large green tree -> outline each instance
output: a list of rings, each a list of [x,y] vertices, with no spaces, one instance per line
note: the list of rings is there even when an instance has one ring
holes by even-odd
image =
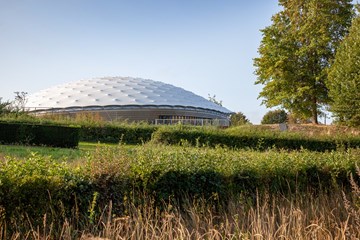
[[[318,116],[321,112],[321,108],[329,102],[328,91],[326,84],[327,71],[333,60],[336,51],[341,41],[346,34],[353,15],[353,6],[350,0],[279,0],[279,4],[283,9],[272,17],[272,25],[262,30],[263,36],[259,49],[259,57],[254,59],[255,72],[258,77],[255,83],[265,85],[258,97],[263,99],[263,103],[268,107],[280,106],[293,114],[306,118],[311,118],[313,123],[318,123]]]
[[[336,54],[335,61],[330,70],[327,84],[329,89],[329,95],[332,100],[330,104],[330,109],[338,119],[338,121],[342,122],[348,125],[356,126],[360,126],[360,16],[357,16],[354,20],[347,36],[343,41]]]

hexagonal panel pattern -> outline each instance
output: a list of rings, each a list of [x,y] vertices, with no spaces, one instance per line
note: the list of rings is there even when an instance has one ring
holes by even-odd
[[[198,108],[211,110],[227,114],[232,113],[229,110],[191,92],[175,86],[158,81],[146,79],[126,77],[104,77],[77,81],[56,86],[42,90],[34,94],[29,96],[26,106],[29,110],[44,110],[54,108],[67,108],[80,107],[84,108],[114,106],[165,106]]]

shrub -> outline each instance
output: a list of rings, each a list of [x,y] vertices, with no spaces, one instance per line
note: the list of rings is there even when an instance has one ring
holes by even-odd
[[[353,150],[321,153],[305,151],[293,152],[269,150],[265,152],[249,151],[233,151],[226,148],[198,148],[163,146],[146,144],[129,148],[123,146],[100,148],[88,155],[76,168],[67,163],[34,154],[24,160],[6,157],[0,163],[0,225],[8,224],[7,231],[11,231],[10,226],[13,221],[24,221],[20,228],[31,222],[43,226],[46,218],[55,222],[67,219],[73,223],[81,223],[96,218],[111,204],[114,219],[128,215],[123,210],[124,205],[141,206],[147,196],[154,200],[154,204],[161,207],[162,203],[180,204],[183,196],[193,200],[204,198],[214,208],[221,206],[228,207],[227,201],[232,197],[255,203],[257,195],[265,192],[287,196],[288,193],[317,192],[323,190],[331,194],[331,190],[340,186],[351,187],[347,177],[355,171],[355,165],[359,163],[360,150]]]
[[[52,125],[45,125],[29,123],[7,122],[0,122],[0,143],[11,144],[41,145],[56,147],[63,147],[74,148],[78,146],[79,138],[79,128],[66,126]]]
[[[89,182],[85,180],[83,175],[71,170],[65,163],[55,161],[49,157],[44,157],[33,153],[28,159],[6,158],[5,162],[0,162],[0,215],[6,220],[28,218],[38,224],[47,212],[50,219],[63,220],[70,216],[73,206],[77,206],[77,211],[86,211],[87,206],[92,193]],[[25,221],[21,227],[25,226],[28,223]]]
[[[268,111],[263,117],[261,124],[278,124],[287,122],[287,113],[283,110],[277,109],[279,110]]]
[[[318,138],[312,137],[312,138],[294,134],[286,134],[271,132],[257,132],[237,132],[236,134],[232,134],[226,131],[216,130],[209,130],[196,128],[190,129],[161,128],[155,132],[154,132],[152,140],[156,143],[170,144],[175,145],[180,144],[185,141],[194,146],[204,146],[202,145],[213,147],[219,145],[234,148],[246,148],[263,150],[275,147],[279,149],[296,150],[305,149],[313,151],[325,151],[334,150],[340,147],[346,148],[351,147],[360,147],[360,138],[333,138],[327,137]]]
[[[250,122],[242,112],[237,112],[239,113],[232,114],[230,117],[231,126],[237,126],[246,124],[250,124]]]
[[[129,124],[125,125],[115,125],[107,124],[103,125],[89,124],[85,124],[80,127],[80,139],[83,141],[104,142],[113,143],[117,143],[121,142],[127,144],[139,144],[150,141],[152,133],[158,128],[156,126],[144,125],[133,125]]]
[[[9,113],[10,111],[9,107],[11,103],[8,101],[3,102],[1,96],[0,98],[0,116],[3,116]]]

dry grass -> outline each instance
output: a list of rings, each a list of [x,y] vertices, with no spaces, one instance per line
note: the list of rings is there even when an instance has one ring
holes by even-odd
[[[317,136],[321,135],[326,136],[338,136],[343,135],[356,136],[360,136],[360,129],[337,125],[326,125],[304,124],[288,124],[288,130],[289,132],[300,133],[307,136]],[[278,131],[279,129],[279,125],[277,124],[265,124],[267,125],[262,125],[254,126],[252,127],[267,130],[274,130]]]
[[[257,201],[253,204],[246,203],[248,199],[237,198],[230,201],[228,205],[220,209],[215,209],[207,204],[205,200],[191,201],[189,197],[182,209],[166,204],[168,209],[162,210],[154,206],[153,202],[149,199],[141,206],[130,205],[122,216],[114,216],[111,203],[104,209],[101,215],[92,223],[88,222],[79,228],[79,224],[67,220],[59,227],[47,223],[45,215],[44,217],[43,226],[31,226],[26,233],[16,232],[10,236],[6,235],[6,226],[1,226],[0,239],[120,239],[243,239],[359,239],[360,235],[359,207],[355,203],[360,200],[359,187],[353,180],[353,193],[345,194],[340,190],[330,195],[321,193],[315,197],[310,194],[294,196],[290,199],[283,196],[271,197],[267,194],[256,196]]]

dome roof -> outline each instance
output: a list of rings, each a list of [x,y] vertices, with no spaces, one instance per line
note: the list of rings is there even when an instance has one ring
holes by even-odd
[[[189,91],[183,89],[172,85],[157,81],[146,79],[126,77],[104,77],[77,81],[64,84],[45,89],[29,96],[26,106],[29,110],[36,110],[71,108],[82,107],[80,108],[126,106],[150,106],[185,107],[205,109],[219,112],[230,115],[231,111]]]

